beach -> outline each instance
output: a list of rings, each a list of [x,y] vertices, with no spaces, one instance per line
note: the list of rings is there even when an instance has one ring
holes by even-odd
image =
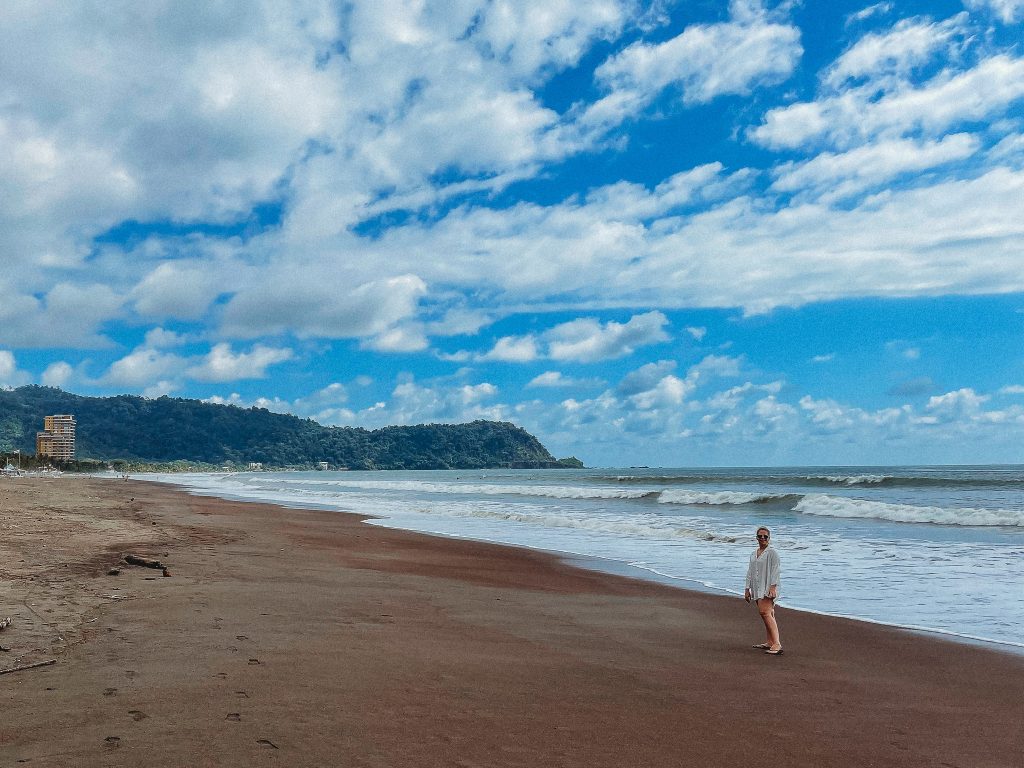
[[[0,670],[54,660],[53,664],[0,675],[0,765],[65,766],[680,766],[1019,766],[1024,764],[1024,656],[873,624],[779,609],[786,655],[772,659],[750,648],[763,634],[755,610],[739,599],[579,569],[541,552],[367,526],[360,516],[202,497],[156,483],[65,476],[0,481],[0,617],[13,619],[0,636]],[[126,552],[161,562],[167,571],[123,564]]]

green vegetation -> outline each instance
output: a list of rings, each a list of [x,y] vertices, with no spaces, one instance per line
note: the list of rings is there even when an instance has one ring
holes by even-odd
[[[314,469],[319,462],[327,462],[332,469],[463,469],[504,467],[537,468],[581,466],[577,459],[558,461],[528,432],[510,423],[477,421],[467,424],[439,424],[388,427],[372,431],[348,427],[326,427],[310,420],[257,408],[247,409],[168,397],[152,399],[126,395],[106,398],[84,397],[47,387],[30,386],[0,391],[0,452],[19,450],[27,457],[35,452],[35,432],[42,429],[44,415],[73,413],[77,421],[77,463],[82,470],[96,462],[110,463],[117,469],[183,469],[244,468],[251,462],[260,462],[264,468]]]

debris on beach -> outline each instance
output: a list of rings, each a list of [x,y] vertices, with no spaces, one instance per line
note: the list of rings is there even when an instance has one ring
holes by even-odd
[[[0,631],[7,629],[11,625],[12,621],[11,617],[7,617],[0,621]]]
[[[142,557],[131,554],[126,554],[123,559],[127,564],[163,570],[165,567],[160,561]]]

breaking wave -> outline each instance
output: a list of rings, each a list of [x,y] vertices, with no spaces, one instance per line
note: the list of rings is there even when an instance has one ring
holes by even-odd
[[[413,492],[443,494],[494,496],[508,495],[542,497],[560,499],[637,499],[657,495],[657,491],[637,489],[606,487],[601,488],[560,485],[514,485],[428,482],[423,481],[329,480],[312,480],[304,478],[291,481],[298,485],[314,485],[364,490]],[[275,478],[274,483],[281,483],[280,479]]]
[[[1003,509],[947,508],[899,504],[831,496],[824,494],[813,494],[805,497],[795,506],[795,511],[812,515],[847,518],[870,518],[897,522],[968,526],[1009,526],[1024,527],[1024,511]]]
[[[702,505],[731,505],[754,504],[789,501],[794,503],[804,497],[799,494],[767,494],[733,491],[702,492],[696,491],[664,490],[658,496],[658,502],[669,504]]]
[[[652,515],[632,515],[625,517],[599,516],[561,512],[519,510],[497,507],[448,507],[441,508],[424,508],[417,510],[422,514],[442,516],[507,521],[549,528],[571,529],[599,533],[653,539],[694,539],[713,542],[736,543],[736,537],[672,524],[670,520]]]

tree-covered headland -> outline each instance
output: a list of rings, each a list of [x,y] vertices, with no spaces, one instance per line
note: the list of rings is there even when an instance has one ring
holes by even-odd
[[[575,459],[556,460],[536,438],[515,424],[480,420],[464,424],[432,424],[386,427],[375,430],[321,425],[313,420],[256,408],[246,408],[164,396],[154,399],[128,395],[109,397],[84,397],[51,387],[29,386],[0,391],[0,455],[20,450],[26,461],[34,463],[35,433],[42,428],[44,415],[73,414],[77,419],[76,457],[79,469],[111,465],[118,469],[184,469],[245,468],[255,462],[267,469],[311,469],[325,461],[330,468],[360,470],[395,469],[557,468],[583,466]]]

